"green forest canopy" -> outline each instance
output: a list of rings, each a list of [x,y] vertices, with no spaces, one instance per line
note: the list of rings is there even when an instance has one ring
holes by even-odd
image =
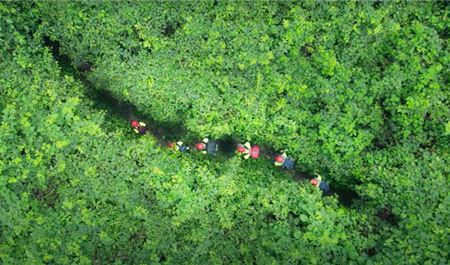
[[[294,1],[108,2],[14,2],[0,1],[0,260],[2,264],[231,264],[447,264],[449,244],[449,177],[450,115],[448,25],[449,5],[445,2],[362,2]],[[190,134],[187,138],[232,136],[280,149],[287,147],[301,172],[320,172],[334,188],[354,191],[357,195],[350,206],[341,205],[337,195],[325,197],[305,181],[295,181],[265,160],[243,161],[239,157],[208,159],[196,154],[182,154],[160,147],[152,136],[137,137],[130,129],[127,121],[96,101],[94,90],[106,90],[117,98],[135,106],[140,113],[159,123],[182,124]],[[59,54],[52,54],[48,42],[58,43]]]

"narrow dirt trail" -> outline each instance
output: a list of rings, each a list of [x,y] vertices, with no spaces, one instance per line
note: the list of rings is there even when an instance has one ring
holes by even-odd
[[[104,108],[113,113],[122,120],[128,124],[130,120],[135,119],[146,123],[150,133],[155,137],[160,145],[164,147],[170,142],[178,140],[191,139],[202,139],[202,136],[196,135],[188,130],[181,124],[161,123],[144,114],[139,112],[135,106],[129,103],[119,99],[113,95],[105,88],[100,89],[96,87],[86,78],[86,74],[92,70],[92,65],[87,62],[76,70],[72,65],[69,57],[60,53],[60,45],[57,41],[52,41],[48,38],[44,38],[45,45],[51,50],[54,58],[61,67],[63,72],[71,75],[75,78],[83,83],[87,89],[88,97],[94,101],[99,103],[100,108]],[[241,139],[231,136],[227,136],[219,139],[215,139],[219,144],[219,150],[218,155],[225,156],[234,156],[237,144],[245,142],[245,139]],[[338,194],[339,201],[345,206],[350,207],[354,199],[358,198],[357,193],[350,189],[334,189],[331,186],[331,192],[326,195]],[[291,176],[294,181],[307,181],[314,177],[313,173],[302,172],[294,167],[294,170],[282,170],[287,174]],[[268,146],[260,145],[260,159],[269,159],[273,161],[277,152]],[[188,144],[191,150],[195,150],[194,144]],[[132,132],[130,127],[130,134]]]

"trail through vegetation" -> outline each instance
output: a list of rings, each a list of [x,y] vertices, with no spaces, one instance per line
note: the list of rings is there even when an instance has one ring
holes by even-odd
[[[450,210],[450,105],[448,28],[450,8],[445,1],[412,2],[366,1],[202,1],[198,2],[152,1],[133,2],[83,1],[66,2],[26,1],[0,1],[0,192],[0,264],[393,264],[448,264]],[[296,173],[275,169],[272,161],[265,159],[243,159],[234,155],[234,143],[247,140],[265,146],[267,153],[287,148],[288,153],[296,162]],[[182,139],[187,143],[198,141],[205,136],[221,140],[228,154],[209,157],[196,152],[182,153],[164,147],[167,141]],[[310,177],[314,171],[324,176],[336,193],[326,197],[306,181],[294,181]],[[130,130],[128,121],[136,117],[152,126],[152,135],[141,137]]]
[[[106,89],[96,89],[84,76],[83,69],[73,69],[70,58],[64,55],[60,54],[59,50],[60,44],[44,36],[45,45],[50,48],[55,59],[62,68],[63,72],[74,74],[90,91],[88,92],[92,99],[103,107],[108,109],[115,115],[119,115],[125,124],[134,119],[143,120],[147,122],[152,134],[158,141],[162,147],[167,147],[167,144],[172,141],[183,140],[183,141],[197,139],[198,140],[203,138],[200,136],[194,136],[191,131],[187,133],[183,124],[168,124],[157,122],[149,116],[138,112],[135,107],[130,103],[122,101],[116,98]],[[219,150],[221,154],[231,156],[236,155],[236,146],[239,142],[243,143],[243,140],[239,140],[235,137],[231,136],[225,136],[218,139],[219,145]],[[297,180],[307,180],[313,178],[315,173],[310,173],[298,172],[294,170],[290,170],[286,172],[291,175]],[[276,152],[267,148],[266,146],[261,146],[261,156],[265,159],[272,160]],[[352,200],[352,196],[356,196],[355,192],[343,189],[338,193],[344,194],[346,205]],[[92,66],[91,63],[87,63],[89,70]],[[193,149],[193,144],[190,144],[191,149]]]

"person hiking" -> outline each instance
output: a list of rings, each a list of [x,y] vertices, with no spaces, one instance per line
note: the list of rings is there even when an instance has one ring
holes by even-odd
[[[328,194],[330,192],[330,188],[328,183],[322,179],[321,175],[315,173],[316,177],[310,180],[310,182],[313,186],[317,187],[321,190],[326,194]]]
[[[142,135],[146,133],[148,129],[145,123],[143,122],[139,122],[136,120],[131,120],[130,122],[131,126],[135,132]]]
[[[274,164],[276,165],[274,166],[280,166],[286,169],[291,170],[294,168],[294,160],[286,155],[286,151],[285,153],[283,150],[281,155],[276,155],[274,159],[275,160]]]
[[[170,142],[169,147],[175,149],[177,151],[183,152],[184,153],[188,151],[189,150],[189,146],[183,145],[185,144],[181,141],[179,141],[174,144],[175,143],[171,143]]]
[[[195,147],[197,150],[202,152],[203,154],[216,155],[216,154],[218,150],[218,145],[217,141],[208,139],[209,138],[204,138],[202,141],[202,142],[196,144]]]
[[[257,159],[259,156],[260,149],[258,145],[255,145],[251,146],[249,142],[246,142],[244,145],[240,144],[237,145],[237,150],[238,154],[244,155],[244,159],[248,159],[250,157]]]

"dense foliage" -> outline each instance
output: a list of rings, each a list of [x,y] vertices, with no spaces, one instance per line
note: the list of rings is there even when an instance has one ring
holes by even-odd
[[[445,2],[404,3],[374,2],[207,1],[195,2],[93,2],[0,2],[0,260],[5,264],[99,264],[202,263],[311,264],[448,264],[449,234],[449,151],[450,137],[448,21],[449,7]],[[358,196],[349,208],[339,204],[336,196],[326,197],[303,181],[295,182],[266,161],[242,161],[238,158],[207,159],[197,154],[182,154],[161,148],[152,136],[136,137],[127,126],[127,121],[99,109],[86,83],[76,79],[84,75],[89,83],[135,105],[139,111],[158,122],[184,125],[192,135],[218,137],[230,135],[280,149],[287,147],[302,171],[323,174],[335,188],[356,190]],[[63,71],[46,45],[46,39],[59,43],[61,56],[67,56],[75,72]]]

